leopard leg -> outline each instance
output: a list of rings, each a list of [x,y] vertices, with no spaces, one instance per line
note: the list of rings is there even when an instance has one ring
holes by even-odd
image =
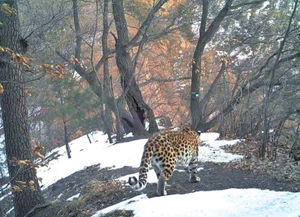
[[[162,172],[162,173],[159,178],[157,189],[157,193],[160,197],[161,196],[167,195],[167,193],[165,189],[166,184],[169,179],[171,176],[174,170],[175,166],[175,164],[171,164],[173,165],[168,165],[168,167],[165,167]]]
[[[200,178],[197,175],[198,160],[197,157],[193,157],[189,163],[187,170],[187,171],[189,174],[189,180],[191,183],[195,183],[200,182]]]
[[[157,188],[157,194],[158,196],[162,196],[167,195],[167,193],[165,189],[166,183],[166,182],[163,178],[163,176],[160,176],[158,181]]]
[[[158,181],[159,179],[161,174],[161,170],[158,165],[157,165],[153,163],[152,162],[152,166],[156,174]]]
[[[166,195],[165,186],[166,184],[162,177],[162,167],[163,163],[157,163],[154,159],[152,162],[152,166],[156,174],[158,180],[157,185],[157,195],[159,196]]]

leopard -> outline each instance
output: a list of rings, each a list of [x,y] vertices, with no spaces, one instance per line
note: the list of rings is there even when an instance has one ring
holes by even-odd
[[[128,183],[134,191],[141,191],[147,186],[147,173],[152,165],[157,177],[157,187],[156,194],[159,196],[167,195],[166,186],[167,183],[177,166],[184,166],[189,176],[189,182],[194,183],[200,182],[200,178],[197,176],[198,160],[198,156],[200,141],[200,132],[195,131],[187,128],[176,130],[170,130],[157,133],[148,139],[145,145],[139,169],[139,175],[138,179],[134,176],[129,177]]]

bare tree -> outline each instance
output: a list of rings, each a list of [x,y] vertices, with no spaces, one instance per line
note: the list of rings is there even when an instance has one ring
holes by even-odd
[[[207,100],[208,97],[201,97],[200,92],[200,86],[201,64],[201,58],[203,54],[206,45],[212,38],[221,25],[221,23],[228,13],[232,4],[233,0],[227,0],[224,7],[222,9],[207,28],[207,18],[208,14],[209,4],[208,0],[202,0],[202,12],[201,23],[199,31],[199,37],[194,53],[192,61],[192,69],[191,92],[191,103],[190,108],[191,110],[192,128],[195,129],[203,130],[203,112],[204,104]]]
[[[129,121],[131,126],[137,134],[145,135],[146,133],[144,123],[146,116],[149,120],[149,132],[152,133],[158,131],[158,127],[156,123],[153,110],[146,104],[143,98],[140,90],[137,84],[135,77],[135,72],[137,59],[140,52],[144,44],[147,31],[156,13],[162,6],[168,0],[162,0],[158,1],[154,7],[150,10],[146,18],[138,30],[135,36],[129,41],[129,36],[127,24],[124,11],[123,0],[118,1],[114,0],[112,2],[113,9],[113,13],[117,32],[117,38],[115,35],[116,45],[116,60],[119,71],[121,78],[121,83],[123,90],[123,94],[125,98],[130,112],[132,117],[132,121]],[[129,52],[134,44],[139,44],[138,49],[136,55],[133,59]]]
[[[69,62],[69,63],[89,84],[93,91],[99,98],[101,106],[101,118],[110,142],[112,142],[111,133],[112,135],[112,124],[111,111],[115,112],[117,131],[117,137],[121,139],[123,132],[121,125],[119,111],[115,103],[115,100],[112,95],[110,89],[111,89],[109,76],[108,59],[111,53],[108,48],[107,42],[109,29],[108,18],[108,1],[105,1],[103,7],[103,28],[102,47],[103,55],[102,57],[95,66],[93,66],[91,71],[87,71],[80,63],[81,59],[82,34],[80,24],[78,4],[78,0],[72,0],[73,6],[73,18],[74,22],[76,39],[75,42],[75,54],[74,56],[78,62],[72,63],[65,57],[59,52],[56,53],[60,56]],[[103,81],[99,80],[97,73],[102,65],[103,65],[104,76]],[[96,1],[98,11],[98,0],[97,3]],[[98,30],[96,28],[95,32]]]
[[[264,158],[265,156],[267,145],[269,141],[270,122],[268,117],[269,113],[269,107],[272,90],[274,86],[275,76],[275,72],[279,64],[280,58],[283,51],[284,46],[288,37],[291,28],[291,24],[296,12],[298,0],[295,0],[295,3],[293,11],[290,17],[286,32],[285,33],[283,39],[280,43],[280,45],[278,51],[276,52],[276,56],[275,61],[268,74],[265,74],[266,86],[266,91],[263,103],[263,119],[264,125],[263,127],[264,131],[262,144],[260,148],[260,157]],[[275,154],[275,151],[271,151],[271,153],[267,153],[271,156]],[[274,143],[273,146],[275,145]],[[272,149],[274,148],[269,148]]]
[[[216,88],[212,85],[205,94],[200,91],[201,88],[202,62],[201,58],[205,50],[206,45],[210,42],[226,17],[238,14],[245,9],[250,8],[265,2],[265,0],[253,1],[233,4],[234,0],[226,0],[222,9],[218,13],[212,21],[208,22],[208,15],[210,6],[209,1],[203,0],[202,3],[202,9],[201,22],[199,30],[199,36],[192,60],[191,98],[190,108],[192,124],[192,128],[204,131],[216,126],[220,119],[231,113],[234,109],[236,105],[240,104],[243,97],[252,93],[265,85],[264,76],[270,72],[269,64],[275,55],[271,55],[267,60],[265,64],[260,67],[260,69],[242,83],[238,74],[238,76],[236,84],[232,91],[232,96],[223,106],[209,113],[210,114],[215,113],[209,120],[208,117],[207,112],[205,113],[206,106],[212,96],[212,92]],[[278,65],[279,65],[298,57],[299,53],[294,54],[278,60]],[[213,84],[217,82],[220,77],[221,70],[215,78]]]

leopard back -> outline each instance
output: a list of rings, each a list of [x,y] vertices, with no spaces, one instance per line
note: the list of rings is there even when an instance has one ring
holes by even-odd
[[[200,143],[200,133],[189,129],[183,129],[176,131],[168,131],[160,132],[154,135],[149,139],[145,145],[144,151],[142,156],[141,163],[139,169],[139,180],[134,177],[129,177],[129,183],[131,187],[135,190],[141,190],[145,188],[147,183],[147,174],[151,164],[154,169],[159,180],[161,177],[165,183],[168,180],[172,174],[176,165],[183,165],[188,167],[192,164],[197,161],[198,155],[198,147]]]

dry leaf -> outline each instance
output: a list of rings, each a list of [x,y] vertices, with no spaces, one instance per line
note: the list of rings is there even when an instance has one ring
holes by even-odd
[[[16,185],[15,185],[13,186],[12,187],[12,191],[15,192],[22,192],[22,188]]]
[[[12,157],[11,160],[12,161],[17,161],[17,158],[16,157]]]
[[[0,95],[4,93],[4,88],[2,84],[0,82]]]
[[[26,97],[28,97],[32,96],[32,94],[29,90],[25,90],[24,94],[25,94]]]
[[[8,16],[12,16],[12,15],[16,14],[16,10],[6,3],[3,3],[1,9],[1,10],[4,14]]]
[[[30,185],[35,185],[35,182],[32,180],[31,180],[27,183]]]
[[[30,65],[31,59],[27,57],[23,56],[22,57],[21,55],[20,60],[23,64]]]
[[[17,162],[17,165],[29,165],[30,161],[26,160],[17,160],[16,164]]]
[[[64,73],[64,65],[60,64],[59,64],[55,66],[55,69],[60,73]]]
[[[41,152],[35,151],[34,150],[34,154],[43,160],[45,159],[45,156],[40,153]]]
[[[73,56],[71,57],[71,61],[74,65],[75,64],[79,63],[79,60]]]
[[[53,66],[49,64],[43,64],[42,63],[41,68],[46,71],[52,70]]]
[[[27,185],[27,183],[23,181],[16,180],[16,183],[22,185]]]
[[[44,147],[39,145],[37,145],[34,147],[34,151],[40,151],[44,149]]]
[[[35,185],[29,185],[30,190],[32,191],[36,191],[36,189]]]
[[[13,56],[14,54],[13,50],[9,49],[10,48],[5,48],[4,53],[5,51],[8,55]]]

